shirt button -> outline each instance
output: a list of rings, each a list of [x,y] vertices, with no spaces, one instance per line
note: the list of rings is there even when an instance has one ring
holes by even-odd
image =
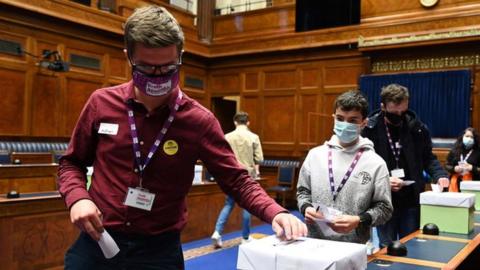
[[[126,226],[130,226],[132,224],[130,222],[126,222]]]
[[[136,167],[134,170],[135,173],[138,173],[138,169]]]
[[[139,143],[140,145],[144,145],[144,141],[140,141]]]
[[[146,116],[147,118],[150,117],[150,114],[147,113]]]

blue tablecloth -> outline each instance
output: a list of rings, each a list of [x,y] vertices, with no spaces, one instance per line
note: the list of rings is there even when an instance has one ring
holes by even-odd
[[[388,262],[392,264],[389,266],[383,266],[377,265],[376,260],[375,260],[367,264],[367,270],[430,270],[434,269],[438,270],[438,268],[434,268],[430,267],[416,265],[403,263],[395,262]]]

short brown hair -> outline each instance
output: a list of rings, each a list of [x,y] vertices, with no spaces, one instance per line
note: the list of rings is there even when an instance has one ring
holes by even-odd
[[[409,100],[409,93],[408,89],[404,86],[397,84],[390,84],[382,88],[382,90],[380,94],[381,100],[381,102],[385,105],[389,102],[393,102],[394,104],[398,104],[405,100]]]
[[[153,5],[136,9],[132,15],[126,20],[124,31],[124,41],[129,57],[133,56],[135,43],[141,43],[148,47],[156,48],[159,47],[166,47],[175,44],[177,47],[178,54],[180,55],[183,49],[184,39],[184,35],[180,26],[173,16],[163,7]]]
[[[334,112],[339,108],[344,111],[350,111],[355,110],[361,112],[363,118],[366,118],[368,113],[368,102],[364,95],[360,91],[356,90],[351,90],[346,92],[345,92],[336,98],[334,105]]]
[[[248,113],[244,112],[241,111],[236,114],[235,115],[233,119],[235,123],[246,125],[249,120],[249,118]]]

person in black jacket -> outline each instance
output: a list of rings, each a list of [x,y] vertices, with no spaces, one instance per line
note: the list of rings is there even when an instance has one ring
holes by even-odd
[[[407,87],[396,84],[391,84],[381,89],[381,109],[370,113],[368,124],[362,132],[362,136],[370,139],[374,144],[375,151],[386,161],[390,174],[390,182],[394,211],[391,219],[385,224],[377,227],[381,246],[386,246],[393,241],[401,238],[413,232],[419,228],[419,193],[423,192],[425,184],[423,173],[425,171],[432,176],[434,182],[438,182],[443,187],[449,187],[448,175],[432,152],[432,143],[428,128],[419,120],[414,112],[408,109],[409,95]]]
[[[480,150],[479,141],[480,141],[478,132],[473,127],[467,127],[457,139],[453,147],[448,154],[445,168],[451,175],[451,183],[449,189],[450,192],[459,192],[460,182],[470,180],[480,180]]]

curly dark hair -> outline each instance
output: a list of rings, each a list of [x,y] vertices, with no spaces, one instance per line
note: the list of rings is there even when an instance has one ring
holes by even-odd
[[[474,128],[470,127],[468,127],[458,136],[456,141],[452,149],[452,153],[456,159],[459,159],[465,148],[463,144],[463,137],[467,131],[469,131],[473,134],[474,140],[474,144],[472,148],[473,149],[475,150],[479,148],[480,137],[478,132]]]

